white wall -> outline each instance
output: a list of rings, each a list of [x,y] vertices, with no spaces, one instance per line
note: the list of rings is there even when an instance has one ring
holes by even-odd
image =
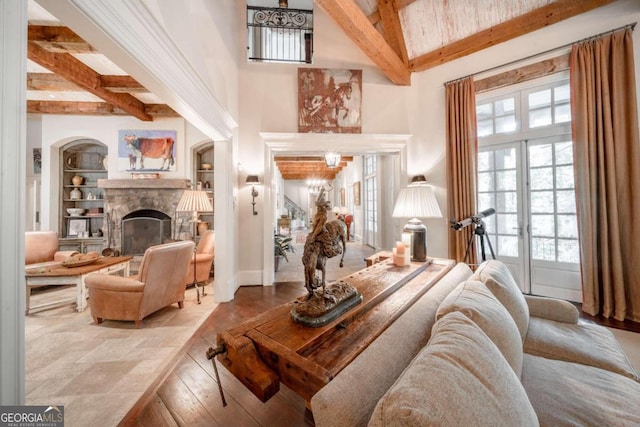
[[[444,218],[424,220],[428,228],[429,254],[438,257],[447,257],[448,216],[446,212],[445,129],[445,115],[444,82],[533,55],[636,21],[640,18],[640,3],[632,0],[623,0],[618,2],[430,70],[413,74],[411,87],[394,86],[375,68],[371,62],[318,7],[314,8],[314,68],[354,68],[363,70],[362,133],[392,133],[412,135],[406,154],[408,175],[425,174],[435,192]],[[281,64],[248,64],[240,62],[239,158],[254,173],[261,174],[264,168],[263,147],[259,132],[297,132],[297,65]],[[242,242],[253,248],[263,248],[262,224],[250,220],[250,199],[240,191],[240,221],[243,225],[239,235]],[[262,257],[253,250],[249,253],[240,253],[239,270],[257,270],[261,268]],[[634,34],[636,64],[640,64],[640,34],[637,30]],[[393,220],[393,230],[401,230],[402,220]],[[357,222],[362,212],[356,208],[354,213]],[[356,234],[362,233],[362,227],[357,227]],[[529,62],[540,61],[540,56]],[[401,188],[407,184],[400,181]],[[390,198],[385,203],[394,203]]]

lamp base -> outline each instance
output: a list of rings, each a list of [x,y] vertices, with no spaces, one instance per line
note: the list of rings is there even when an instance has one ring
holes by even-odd
[[[427,247],[426,236],[427,228],[419,219],[413,218],[403,227],[403,231],[411,233],[411,261],[420,262],[426,262],[426,251]]]

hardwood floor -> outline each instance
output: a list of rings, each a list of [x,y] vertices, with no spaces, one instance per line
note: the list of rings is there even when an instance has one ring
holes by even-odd
[[[281,384],[280,392],[264,404],[252,394],[231,374],[218,363],[218,370],[228,406],[223,407],[211,361],[206,358],[206,351],[211,347],[215,347],[217,333],[270,309],[293,300],[306,292],[302,282],[280,282],[271,287],[253,286],[239,288],[232,302],[220,304],[198,330],[187,345],[188,351],[176,358],[174,367],[163,377],[158,378],[153,386],[121,422],[121,426],[142,426],[146,427],[173,426],[314,426],[311,413],[306,409],[304,400]],[[604,325],[640,333],[640,325],[632,322],[620,322],[581,314],[583,319]]]
[[[218,363],[218,370],[228,406],[223,408],[212,364],[205,356],[209,347],[215,347],[217,333],[269,309],[293,300],[306,292],[301,282],[283,282],[270,287],[255,286],[239,288],[232,302],[219,305],[190,340],[187,352],[175,362],[175,367],[165,377],[157,379],[155,391],[147,393],[135,406],[119,425],[124,426],[147,426],[151,427],[166,426],[314,426],[311,414],[306,408],[304,400],[283,385],[278,394],[264,404],[247,390],[245,386]]]

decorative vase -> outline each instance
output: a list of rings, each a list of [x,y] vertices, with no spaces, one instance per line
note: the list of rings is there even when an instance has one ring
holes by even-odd
[[[70,193],[70,199],[73,200],[78,200],[82,199],[82,192],[78,188],[74,188]]]
[[[74,186],[79,186],[83,184],[84,179],[82,176],[76,175],[74,176],[73,176],[71,181]]]

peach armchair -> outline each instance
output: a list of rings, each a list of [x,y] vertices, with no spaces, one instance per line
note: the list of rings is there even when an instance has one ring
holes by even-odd
[[[25,264],[27,267],[31,264],[59,261],[63,261],[68,257],[78,252],[74,251],[59,251],[58,234],[54,231],[30,231],[25,233]]]
[[[124,277],[96,273],[88,276],[85,281],[87,287],[89,291],[89,304],[92,318],[96,324],[100,324],[104,319],[117,320],[133,320],[139,329],[142,325],[142,321],[146,316],[174,303],[178,304],[179,308],[183,307],[185,288],[183,281],[193,255],[194,243],[189,241],[184,241],[153,246],[147,249],[144,254],[137,275]]]
[[[196,283],[203,283],[203,287],[208,282],[212,263],[215,255],[215,242],[214,244],[215,232],[212,230],[208,230],[203,232],[197,246],[196,250],[195,257],[192,256],[188,271],[185,277],[184,283],[190,285],[194,283],[194,262],[195,260]]]

